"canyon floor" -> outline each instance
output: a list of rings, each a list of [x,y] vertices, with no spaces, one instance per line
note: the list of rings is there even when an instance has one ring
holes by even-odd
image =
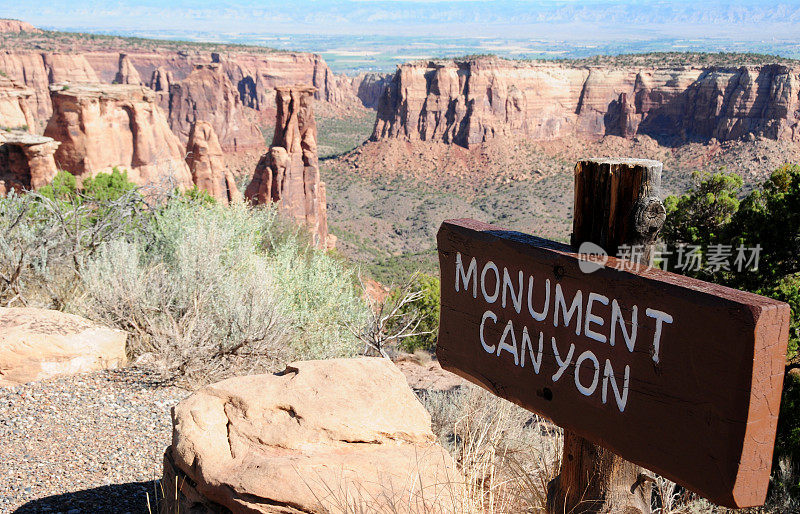
[[[374,111],[356,110],[347,115],[321,117],[319,121],[320,167],[328,192],[328,213],[331,230],[338,238],[337,249],[360,264],[366,274],[384,283],[398,282],[416,269],[436,273],[435,235],[441,221],[448,218],[473,218],[560,241],[568,241],[571,228],[573,193],[572,171],[577,160],[590,157],[628,157],[657,159],[664,163],[662,195],[677,194],[691,188],[693,172],[729,171],[744,177],[745,192],[760,184],[775,168],[783,164],[800,162],[800,149],[794,143],[755,138],[747,141],[688,143],[665,146],[646,136],[629,139],[612,136],[597,140],[562,140],[545,142],[499,139],[468,149],[436,142],[394,140],[375,142],[368,141],[374,122]]]

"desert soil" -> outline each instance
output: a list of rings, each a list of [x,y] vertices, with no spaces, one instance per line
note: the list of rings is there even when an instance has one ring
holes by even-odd
[[[148,512],[148,496],[155,513],[155,497],[160,494],[156,480],[162,475],[161,458],[171,439],[171,408],[190,393],[175,387],[161,387],[144,369],[126,368],[121,370],[96,372],[7,388],[0,388],[0,438],[2,449],[0,463],[0,512],[100,512],[137,513]]]

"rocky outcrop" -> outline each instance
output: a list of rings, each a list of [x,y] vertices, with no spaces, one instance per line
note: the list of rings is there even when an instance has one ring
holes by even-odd
[[[398,138],[412,140],[437,140],[464,146],[480,143],[501,135],[521,135],[534,140],[548,140],[571,136],[599,137],[610,134],[631,137],[641,133],[667,142],[717,139],[721,141],[740,138],[751,134],[772,139],[799,141],[798,124],[800,120],[800,69],[777,64],[731,68],[690,66],[663,68],[576,67],[568,65],[509,61],[495,58],[482,58],[472,60],[413,63],[400,66],[380,100],[373,139]]]
[[[30,308],[0,308],[0,386],[11,386],[58,376],[102,369],[112,369],[125,365],[127,333],[102,327],[81,317],[56,311]]]
[[[31,111],[29,103],[34,94],[32,89],[22,86],[14,82],[6,76],[0,75],[0,130],[17,129],[21,128],[26,131],[32,132],[36,125],[35,119]]]
[[[226,166],[222,150],[212,124],[203,120],[194,123],[190,132],[186,159],[194,184],[201,190],[206,191],[219,202],[225,205],[240,200],[241,196],[236,185],[233,175]]]
[[[165,115],[156,102],[156,93],[147,87],[130,85],[54,85],[51,92],[54,112],[44,134],[62,143],[54,156],[59,166],[81,178],[109,171],[115,166],[127,170],[130,179],[139,184],[152,184],[166,182],[172,187],[192,187],[191,176],[184,158],[184,147],[170,129]]]
[[[43,32],[29,23],[23,21],[11,19],[0,19],[0,33],[21,33],[23,32],[40,33]]]
[[[387,359],[361,358],[298,362],[288,365],[281,374],[235,377],[199,390],[173,408],[173,441],[164,457],[164,498],[161,512],[221,513],[226,512],[282,513],[287,514],[345,512],[445,513],[459,511],[462,495],[453,460],[437,442],[431,430],[431,418],[407,384],[402,373]]]
[[[197,50],[177,50],[166,48],[150,51],[120,48],[114,49],[77,50],[73,53],[18,51],[0,51],[0,68],[13,80],[35,90],[30,106],[42,126],[49,118],[52,112],[48,86],[59,82],[82,83],[112,83],[120,72],[120,53],[124,53],[127,61],[140,77],[151,77],[161,68],[161,76],[172,75],[166,82],[172,84],[186,79],[195,69],[197,65],[216,62],[230,81],[243,106],[253,110],[249,112],[259,120],[271,123],[275,116],[275,87],[303,83],[312,84],[317,88],[316,99],[338,106],[348,106],[357,102],[348,77],[333,74],[321,56],[303,53],[255,51],[220,54]],[[184,144],[191,127],[190,123],[184,127]],[[218,130],[224,149],[227,145],[226,137]],[[162,107],[168,108],[170,98],[166,96]]]
[[[394,76],[393,74],[383,73],[361,73],[352,79],[352,87],[355,94],[363,106],[372,109],[377,109],[384,91],[391,82]]]
[[[21,131],[13,131],[11,132],[0,132],[0,196],[4,196],[10,191],[36,190],[52,181],[57,172],[54,155],[59,143],[48,137],[40,136]]]
[[[264,140],[258,126],[247,117],[236,89],[217,63],[197,65],[195,70],[185,79],[177,83],[170,84],[169,95],[169,120],[170,126],[184,144],[188,141],[192,125],[197,121],[207,121],[212,125],[224,151],[229,152],[251,151],[263,148]]]
[[[267,153],[262,156],[256,168],[252,179],[245,192],[245,198],[256,204],[277,203],[280,210],[307,226],[314,238],[315,245],[322,247],[332,247],[334,243],[328,233],[325,183],[320,180],[317,149],[317,129],[312,106],[315,87],[297,86],[276,88],[277,116],[273,141]]]
[[[351,105],[357,101],[352,92],[352,87],[347,77],[335,75],[320,56],[314,54],[296,53],[275,53],[267,55],[241,54],[221,54],[218,59],[222,68],[236,88],[244,105],[255,110],[263,121],[271,123],[274,119],[276,102],[275,88],[297,84],[311,84],[315,89],[314,96],[315,100],[323,101],[335,106]]]
[[[141,85],[142,83],[141,77],[133,64],[127,54],[120,54],[119,59],[119,70],[117,73],[113,82],[115,84],[122,84]]]
[[[169,93],[170,85],[175,82],[175,80],[172,72],[162,67],[160,67],[153,71],[149,84],[148,84],[150,88],[157,92],[164,92]]]
[[[37,121],[37,126],[42,128],[50,117],[52,113],[49,90],[49,85],[57,82],[80,83],[92,83],[98,81],[97,77],[90,65],[82,55],[58,53],[12,52],[0,52],[0,70],[10,79],[33,90],[34,94],[30,99],[29,106]]]

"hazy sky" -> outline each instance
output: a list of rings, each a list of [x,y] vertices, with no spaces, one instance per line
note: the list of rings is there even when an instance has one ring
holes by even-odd
[[[568,39],[682,37],[733,37],[749,39],[791,38],[800,37],[800,0],[788,1],[741,0],[732,2],[696,0],[588,0],[501,1],[455,0],[313,0],[299,1],[279,0],[0,0],[0,17],[20,18],[39,26],[58,29],[168,31],[172,30],[229,33],[286,33],[414,35],[540,37]]]

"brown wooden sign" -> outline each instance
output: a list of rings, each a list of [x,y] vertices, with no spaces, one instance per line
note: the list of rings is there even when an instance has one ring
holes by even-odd
[[[437,234],[441,271],[441,317],[437,353],[442,366],[630,460],[675,481],[721,505],[735,508],[763,504],[768,484],[784,370],[790,314],[788,305],[760,296],[653,269],[618,270],[619,261],[610,257],[605,266],[591,273],[581,272],[579,256],[568,246],[471,220],[445,220]]]

